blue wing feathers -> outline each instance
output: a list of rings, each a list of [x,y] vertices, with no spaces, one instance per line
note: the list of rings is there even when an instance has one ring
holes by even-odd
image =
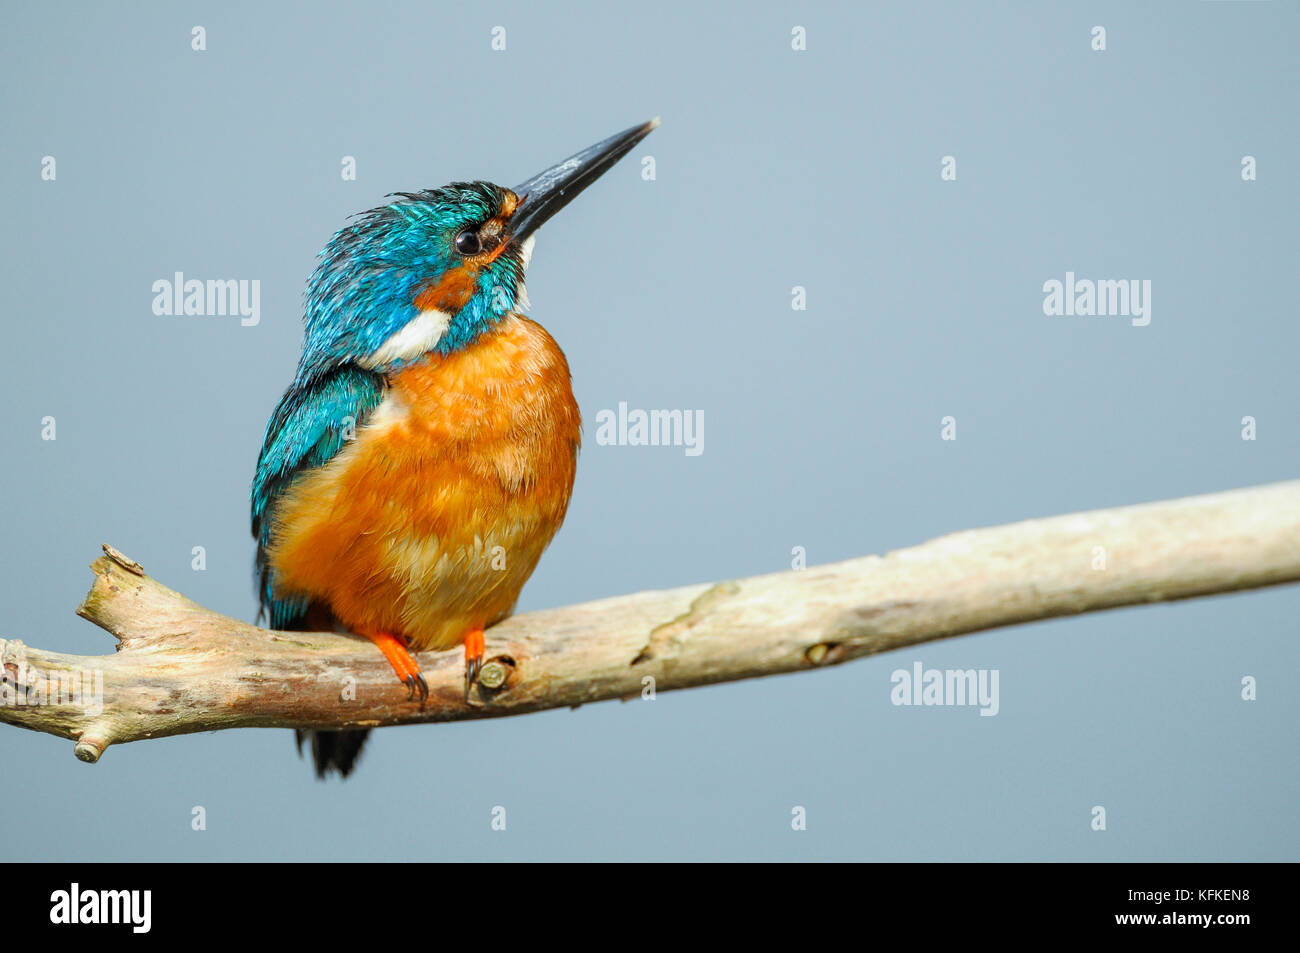
[[[382,399],[385,385],[381,375],[348,364],[313,378],[297,382],[282,396],[268,426],[251,491],[251,528],[257,544],[256,570],[261,613],[267,615],[272,628],[285,628],[302,619],[307,610],[307,599],[276,599],[266,553],[271,542],[272,514],[276,499],[301,473],[328,462],[345,444],[349,430],[360,426]]]

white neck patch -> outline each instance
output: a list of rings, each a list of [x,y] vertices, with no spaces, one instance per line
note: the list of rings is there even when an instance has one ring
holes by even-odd
[[[413,360],[433,349],[447,330],[452,316],[442,310],[430,309],[421,312],[382,344],[379,348],[359,362],[364,367],[372,369],[397,361]]]

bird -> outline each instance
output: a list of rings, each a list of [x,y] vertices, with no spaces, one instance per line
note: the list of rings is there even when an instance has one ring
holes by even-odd
[[[538,228],[618,162],[660,123],[656,118],[618,133],[546,169],[512,189],[479,180],[387,195],[388,203],[356,215],[327,242],[306,285],[303,347],[294,377],[269,418],[251,487],[251,518],[260,619],[279,631],[333,629],[369,640],[389,662],[409,701],[424,706],[429,689],[414,654],[464,647],[467,702],[486,654],[484,630],[510,615],[529,576],[564,519],[571,496],[581,440],[581,418],[565,354],[544,327],[520,313],[529,307],[524,280]],[[308,741],[317,776],[350,776],[364,745],[368,729],[296,731],[299,756]]]

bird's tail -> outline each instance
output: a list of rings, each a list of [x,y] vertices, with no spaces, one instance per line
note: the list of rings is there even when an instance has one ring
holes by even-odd
[[[295,730],[295,742],[301,758],[304,742],[308,742],[317,777],[324,780],[334,771],[342,778],[347,778],[355,767],[369,733],[369,729],[350,729],[346,730]],[[335,628],[333,617],[324,605],[314,602],[302,606],[271,605],[271,622],[278,629],[308,631],[328,631]],[[264,583],[262,592],[270,592]]]
[[[331,771],[336,771],[342,779],[348,777],[355,766],[371,729],[350,729],[317,731],[295,730],[295,738],[300,758],[304,741],[309,742],[317,777],[324,780]]]

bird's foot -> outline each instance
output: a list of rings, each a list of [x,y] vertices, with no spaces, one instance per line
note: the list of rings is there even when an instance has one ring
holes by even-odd
[[[373,642],[385,656],[400,680],[408,689],[408,700],[412,700],[418,694],[421,707],[423,707],[429,695],[428,685],[417,662],[408,650],[404,641],[391,633],[383,632],[367,632],[363,634]]]
[[[475,629],[467,634],[464,641],[465,661],[465,701],[469,703],[471,690],[477,679],[482,667],[485,650],[485,641],[483,629]]]

